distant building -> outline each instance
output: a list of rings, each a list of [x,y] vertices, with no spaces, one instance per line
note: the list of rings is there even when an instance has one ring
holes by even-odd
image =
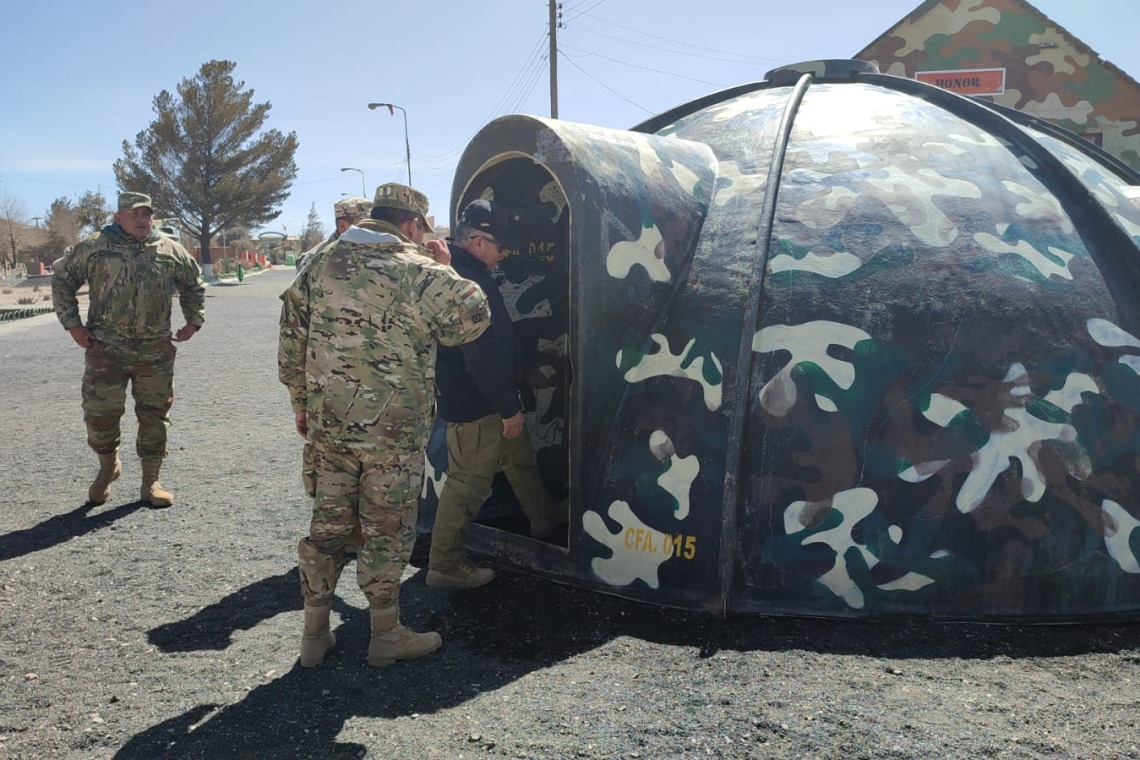
[[[1109,62],[1025,0],[927,0],[853,57],[875,62],[883,73],[914,78],[966,95],[983,98],[1054,123],[1079,134],[1140,172],[1140,83]]]
[[[155,220],[154,225],[156,230],[181,244],[183,242],[182,238],[180,222],[176,217],[169,219],[161,219]]]

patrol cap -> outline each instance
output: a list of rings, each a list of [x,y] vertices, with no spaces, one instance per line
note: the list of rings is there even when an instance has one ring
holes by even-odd
[[[121,193],[118,197],[118,211],[128,211],[135,208],[144,207],[151,209],[153,211],[152,199],[149,195],[141,193],[128,191]]]
[[[426,195],[410,186],[398,183],[386,183],[377,188],[372,207],[392,208],[414,213],[420,217],[428,233],[435,233],[427,218],[429,203]]]
[[[508,248],[513,248],[515,244],[510,217],[505,206],[495,202],[479,199],[471,202],[463,209],[458,218],[458,224],[483,232],[491,236],[498,242]]]
[[[348,218],[351,220],[362,217],[368,216],[373,204],[369,199],[361,197],[348,197],[334,203],[334,219]]]

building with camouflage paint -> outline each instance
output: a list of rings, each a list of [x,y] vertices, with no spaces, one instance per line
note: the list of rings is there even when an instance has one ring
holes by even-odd
[[[927,0],[884,34],[854,55],[856,59],[875,62],[883,73],[914,78],[963,94],[985,99],[1046,120],[1079,134],[1140,171],[1140,83],[1102,57],[1025,0]]]
[[[532,540],[507,488],[497,485],[471,527],[469,546],[502,562],[604,592],[720,613],[1049,620],[1140,613],[1140,245],[1140,174],[1077,135],[1023,113],[852,61],[819,61],[769,72],[765,80],[706,95],[625,131],[519,115],[492,120],[473,138],[457,165],[450,214],[479,197],[510,207],[522,241],[500,266],[501,288],[514,321],[527,388],[523,401],[540,471],[553,494],[570,494],[568,535],[561,547]],[[446,479],[446,450],[438,427],[431,443],[418,528],[429,530],[435,498]]]

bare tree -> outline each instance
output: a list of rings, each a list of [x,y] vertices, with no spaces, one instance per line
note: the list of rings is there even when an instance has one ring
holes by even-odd
[[[240,226],[255,227],[276,219],[298,171],[293,159],[298,145],[295,133],[284,134],[274,129],[261,132],[271,109],[270,102],[253,103],[254,91],[232,77],[235,62],[214,60],[204,64],[193,78],[182,79],[175,96],[164,90],[152,101],[156,119],[130,143],[123,141],[124,157],[113,164],[119,188],[151,193],[160,216],[174,215],[199,241],[204,270],[210,276],[210,242],[218,231]]]
[[[4,264],[4,268],[11,269],[15,268],[19,262],[19,253],[25,234],[24,230],[27,226],[27,213],[21,200],[7,194],[0,194],[0,233],[4,237],[0,247],[5,252],[0,261]]]

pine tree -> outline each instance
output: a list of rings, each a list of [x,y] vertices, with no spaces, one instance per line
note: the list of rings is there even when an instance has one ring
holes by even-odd
[[[206,277],[212,276],[209,251],[212,238],[218,231],[238,226],[256,227],[276,219],[298,171],[293,158],[297,148],[297,135],[272,129],[262,132],[272,104],[253,102],[254,91],[232,77],[235,62],[214,60],[203,64],[196,76],[182,80],[174,96],[164,89],[152,102],[157,117],[133,142],[123,141],[123,156],[113,166],[119,188],[151,194],[157,217],[178,217],[185,229],[198,239]]]
[[[324,230],[317,211],[315,202],[314,201],[308,214],[305,227],[302,232],[300,242],[300,247],[302,251],[307,251],[322,241],[325,236]]]

